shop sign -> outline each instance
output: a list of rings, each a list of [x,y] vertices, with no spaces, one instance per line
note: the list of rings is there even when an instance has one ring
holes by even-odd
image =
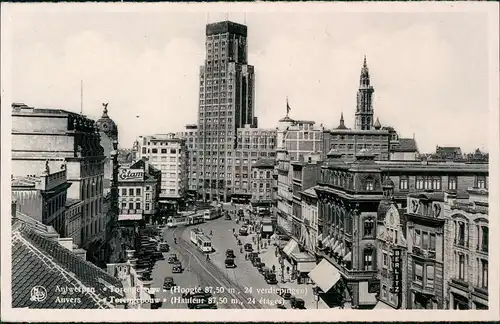
[[[399,249],[395,249],[393,250],[392,261],[393,277],[392,288],[392,292],[400,296],[401,295],[402,281],[402,261],[401,250]]]
[[[119,170],[118,177],[119,181],[143,181],[144,177],[144,170],[139,169],[135,169],[123,168]]]

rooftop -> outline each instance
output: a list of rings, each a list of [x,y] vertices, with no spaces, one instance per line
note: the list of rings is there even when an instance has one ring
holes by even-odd
[[[109,301],[111,296],[122,297],[118,294],[111,292],[110,287],[122,288],[121,281],[89,262],[85,261],[57,242],[47,237],[42,232],[34,230],[34,225],[15,219],[11,231],[12,249],[12,307],[19,308],[58,309],[62,308],[85,309],[92,309],[115,308]],[[64,287],[74,288],[71,297],[80,299],[81,303],[60,303],[56,299],[67,297],[63,293],[57,290]],[[34,287],[39,287],[38,292],[45,293],[46,298],[41,301],[31,300]]]
[[[396,152],[417,152],[418,150],[417,145],[415,139],[411,138],[400,138],[398,144],[391,148],[391,151]]]

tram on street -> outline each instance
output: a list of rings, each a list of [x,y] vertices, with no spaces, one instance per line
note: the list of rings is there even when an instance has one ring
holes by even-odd
[[[212,250],[211,240],[208,236],[203,233],[203,231],[198,228],[195,228],[190,230],[190,238],[191,242],[197,246],[201,251],[205,253],[209,253],[213,251]]]
[[[195,225],[200,224],[205,222],[204,215],[200,214],[197,214],[193,215],[187,216],[187,225]]]
[[[220,215],[220,210],[217,208],[213,208],[215,209],[206,210],[204,211],[203,216],[205,220],[212,220],[218,218]]]
[[[188,220],[186,216],[179,216],[175,217],[171,216],[167,218],[167,224],[166,224],[168,228],[171,228],[187,224]]]

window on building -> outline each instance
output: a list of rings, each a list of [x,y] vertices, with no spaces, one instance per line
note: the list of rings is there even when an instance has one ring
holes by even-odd
[[[134,209],[134,205],[131,201],[129,204],[129,209],[132,210]]]
[[[400,190],[408,190],[409,188],[409,182],[408,177],[404,176],[403,175],[400,179],[400,184],[399,186]]]
[[[129,196],[134,196],[134,189],[133,188],[129,188]]]
[[[145,205],[145,209],[149,211],[151,208],[151,207],[150,203],[146,203]]]
[[[415,230],[415,246],[420,247],[421,247],[421,231],[419,230]]]
[[[122,188],[122,196],[126,196],[127,194],[127,189],[126,188]]]
[[[465,276],[465,255],[463,254],[459,254],[458,263],[458,277],[460,280],[464,280]]]
[[[364,270],[372,270],[373,266],[373,250],[371,249],[366,249],[363,251],[364,261]]]
[[[486,177],[484,176],[477,176],[476,179],[476,186],[477,188],[486,189]]]
[[[158,153],[158,149],[157,148],[153,148],[152,151],[153,155],[154,154]]]
[[[374,183],[373,179],[367,179],[366,182],[366,190],[369,191],[373,191],[374,189]]]
[[[427,265],[426,268],[426,287],[429,288],[434,288],[434,266],[432,265]]]
[[[387,297],[387,287],[386,285],[382,285],[382,295],[383,299],[385,299],[386,301]]]
[[[387,270],[389,263],[389,258],[387,252],[384,251],[383,254],[383,268],[386,268]]]
[[[484,252],[488,252],[489,238],[489,231],[488,227],[484,226],[482,226],[480,227],[481,231],[481,238],[480,236],[481,241],[480,250]]]
[[[482,269],[481,278],[481,287],[486,288],[488,288],[488,261],[483,259],[481,259],[481,265]]]
[[[465,246],[465,234],[466,230],[465,229],[466,227],[464,222],[459,222],[461,221],[457,222],[458,227],[457,240],[457,244],[461,246]]]
[[[141,195],[141,188],[136,188],[136,195]]]
[[[451,190],[456,190],[457,188],[457,177],[455,176],[449,176],[448,181],[448,189]]]
[[[140,202],[136,202],[135,205],[136,208],[134,209],[140,210],[141,208],[141,203]]]
[[[176,154],[176,152],[177,154],[176,149],[171,149],[170,152],[172,154]]]
[[[423,177],[419,176],[416,177],[416,183],[415,181],[416,187],[417,190],[422,190],[424,189],[424,185],[425,181]]]
[[[366,219],[364,222],[364,236],[373,236],[374,234],[374,220],[372,219]]]
[[[419,284],[423,284],[423,265],[421,264],[415,263],[414,265],[415,273],[414,271],[415,276],[414,277],[414,281]]]
[[[151,198],[151,194],[150,193],[146,193],[146,200],[150,200]]]

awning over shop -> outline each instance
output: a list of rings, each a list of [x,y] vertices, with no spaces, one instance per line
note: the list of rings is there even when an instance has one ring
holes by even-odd
[[[142,220],[142,214],[122,214],[118,215],[118,221],[136,220]]]
[[[323,237],[322,233],[317,236],[317,241],[322,241],[322,237]]]
[[[334,253],[340,253],[343,247],[343,244],[341,243],[335,248]]]
[[[329,262],[324,258],[313,270],[309,272],[308,276],[316,283],[323,292],[328,292],[341,278],[339,271]]]
[[[283,249],[283,251],[286,255],[290,256],[293,254],[291,253],[297,252],[299,251],[299,247],[297,242],[293,239],[291,239],[286,245]]]
[[[368,283],[369,282],[365,281],[359,283],[359,305],[375,305],[377,302],[376,293],[369,293],[368,290]]]
[[[328,247],[329,242],[330,240],[330,236],[327,236],[323,239],[322,243],[323,247],[326,247],[324,248]]]
[[[331,238],[330,241],[329,245],[331,246],[329,247],[333,247],[337,240],[335,238]]]
[[[347,261],[351,260],[352,253],[350,251],[342,258],[345,260],[349,260]]]
[[[384,310],[382,309],[388,310],[392,310],[396,309],[387,304],[379,300],[374,308],[374,310],[377,309]]]
[[[291,258],[296,262],[297,262],[297,269],[298,271],[303,273],[307,273],[314,269],[316,266],[316,258],[304,252],[295,252],[291,254]]]
[[[331,245],[331,249],[333,250],[338,246],[339,242],[340,241],[335,241],[335,243]]]
[[[263,225],[262,230],[264,232],[273,232],[273,226],[271,225]]]

